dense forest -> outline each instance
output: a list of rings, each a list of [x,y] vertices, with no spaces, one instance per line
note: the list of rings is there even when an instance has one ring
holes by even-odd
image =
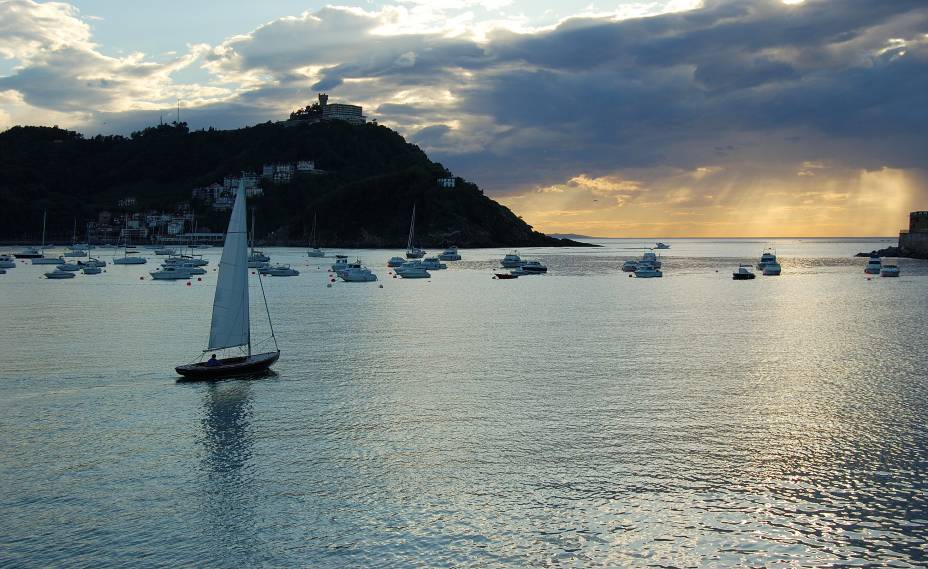
[[[288,185],[264,181],[264,196],[249,200],[257,215],[258,242],[281,244],[305,244],[315,212],[318,217],[318,239],[322,246],[396,247],[405,245],[411,208],[417,206],[417,240],[421,246],[434,247],[455,244],[465,247],[582,245],[571,241],[548,237],[535,231],[505,207],[485,196],[477,186],[458,178],[455,189],[439,188],[436,179],[448,175],[443,165],[430,161],[423,151],[386,127],[335,122],[311,124],[267,123],[237,130],[189,130],[184,123],[151,127],[128,136],[98,136],[87,138],[78,133],[50,127],[15,127],[0,134],[0,239],[7,241],[37,240],[44,210],[48,212],[49,241],[69,240],[73,223],[94,220],[100,210],[121,211],[115,206],[122,197],[135,197],[134,211],[174,211],[179,203],[191,201],[191,188],[208,185],[245,170],[259,173],[264,163],[311,160],[327,174],[296,177]],[[193,202],[201,228],[223,231],[229,213],[213,213],[206,205]]]

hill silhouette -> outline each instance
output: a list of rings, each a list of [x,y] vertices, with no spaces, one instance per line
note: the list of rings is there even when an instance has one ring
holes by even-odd
[[[264,196],[250,199],[248,204],[257,211],[257,241],[269,244],[306,244],[314,212],[318,215],[318,242],[324,247],[405,247],[412,205],[417,207],[417,244],[431,248],[452,244],[464,247],[582,246],[587,244],[549,237],[535,231],[512,212],[483,194],[478,186],[457,177],[455,188],[438,188],[437,178],[447,176],[447,170],[389,128],[373,124],[361,125],[334,122],[292,126],[271,122],[241,129],[189,131],[185,123],[151,127],[128,136],[85,136],[55,127],[15,127],[0,134],[0,240],[38,240],[43,209],[48,211],[49,241],[70,240],[72,223],[94,220],[100,210],[118,211],[117,202],[128,195],[137,199],[133,211],[174,210],[179,202],[190,202],[192,188],[207,185],[243,171],[259,171],[264,163],[312,160],[327,174],[297,177],[289,184],[264,183]],[[200,226],[223,231],[228,218],[228,212],[214,212],[194,202]]]

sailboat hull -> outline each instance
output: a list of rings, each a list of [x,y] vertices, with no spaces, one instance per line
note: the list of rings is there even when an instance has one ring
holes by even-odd
[[[174,369],[185,380],[214,380],[255,374],[268,370],[278,359],[280,355],[279,351],[243,357],[230,358],[218,360],[219,364],[211,366],[204,362],[179,366]]]

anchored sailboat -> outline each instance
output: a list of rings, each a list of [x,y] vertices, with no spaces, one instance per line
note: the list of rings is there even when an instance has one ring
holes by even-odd
[[[310,249],[307,253],[308,257],[319,258],[325,257],[325,252],[318,247],[318,243],[316,239],[316,229],[317,225],[316,220],[316,214],[314,211],[314,217],[312,231],[309,245]]]
[[[417,259],[421,258],[425,255],[425,251],[418,247],[413,247],[415,224],[415,203],[412,212],[410,227],[407,245],[406,258],[411,259]]]
[[[208,344],[204,354],[212,351],[238,348],[244,355],[195,363],[176,367],[176,371],[186,379],[217,379],[265,371],[278,360],[280,353],[271,324],[270,329],[275,351],[252,355],[248,279],[248,259],[245,194],[244,184],[240,183],[236,196],[222,253],[213,305],[211,326]],[[259,274],[259,282],[264,297],[263,283]],[[264,298],[265,307],[270,325],[270,315]]]

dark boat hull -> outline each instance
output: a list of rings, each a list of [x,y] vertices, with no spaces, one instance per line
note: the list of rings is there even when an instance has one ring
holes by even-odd
[[[27,259],[44,258],[44,255],[40,254],[18,254],[14,253],[13,256],[18,259]]]
[[[733,276],[733,280],[750,280],[755,278],[755,275],[753,273],[745,274],[734,273]]]
[[[204,362],[179,366],[175,368],[176,372],[182,376],[184,380],[212,380],[251,375],[267,371],[279,358],[280,352],[270,352],[244,357],[230,358],[219,360],[219,365],[209,366]]]

